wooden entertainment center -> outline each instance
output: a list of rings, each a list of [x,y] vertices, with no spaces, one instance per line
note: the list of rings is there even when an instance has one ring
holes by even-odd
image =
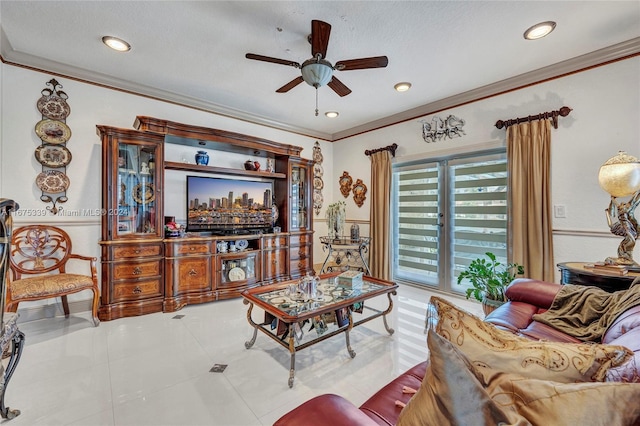
[[[313,271],[312,182],[312,161],[299,157],[302,148],[241,134],[142,116],[137,116],[133,130],[97,125],[97,131],[102,141],[102,205],[103,209],[101,245],[102,287],[99,317],[102,321],[157,312],[173,312],[188,304],[201,303],[240,296],[244,289],[300,277]],[[232,176],[273,181],[273,193],[279,213],[278,225],[281,232],[220,235],[188,234],[182,237],[164,238],[164,203],[184,194],[165,194],[165,172],[170,170],[193,172],[215,176]],[[175,144],[272,160],[276,171],[257,171],[165,161],[165,144]],[[233,251],[223,250],[225,243],[246,247]]]

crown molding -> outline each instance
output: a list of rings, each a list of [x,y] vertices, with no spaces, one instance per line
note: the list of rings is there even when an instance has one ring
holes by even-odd
[[[609,63],[635,56],[640,55],[640,37],[627,41],[526,73],[503,80],[427,104],[418,107],[333,134],[331,141],[335,141],[418,118],[445,110],[519,89],[586,70]]]
[[[97,73],[58,62],[47,60],[13,50],[2,30],[0,44],[0,59],[4,63],[83,82],[211,113],[300,135],[332,142],[418,118],[448,109],[519,89],[553,79],[558,78],[640,54],[640,37],[636,38],[545,67],[433,102],[396,114],[339,132],[331,134],[291,125],[204,100],[146,86],[115,78],[105,74]]]

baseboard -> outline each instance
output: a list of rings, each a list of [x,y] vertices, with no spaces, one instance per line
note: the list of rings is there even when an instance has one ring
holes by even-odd
[[[18,315],[19,313],[18,323],[23,323],[38,320],[57,317],[64,317],[64,312],[62,307],[62,303],[60,297],[55,299],[49,299],[47,304],[36,304],[32,302],[22,302],[18,307]],[[91,311],[91,306],[92,300],[81,300],[77,301],[68,301],[70,315]]]

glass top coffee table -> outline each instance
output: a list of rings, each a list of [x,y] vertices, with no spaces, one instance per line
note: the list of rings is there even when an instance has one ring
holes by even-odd
[[[244,344],[247,350],[254,345],[259,330],[290,351],[290,364],[289,387],[293,387],[295,372],[295,352],[341,333],[345,333],[347,350],[352,359],[356,354],[350,344],[349,332],[357,326],[382,316],[385,328],[390,335],[395,331],[388,325],[386,315],[392,311],[393,307],[392,295],[396,295],[397,284],[367,276],[363,280],[362,288],[354,289],[338,284],[337,277],[339,273],[320,275],[317,298],[308,299],[300,293],[290,293],[289,286],[297,284],[300,280],[293,280],[267,286],[253,288],[243,291],[244,304],[248,304],[247,320],[254,329],[252,338]],[[378,310],[364,304],[366,300],[386,295],[388,299],[388,307],[384,310]],[[257,323],[251,316],[255,305],[265,311],[265,320]]]

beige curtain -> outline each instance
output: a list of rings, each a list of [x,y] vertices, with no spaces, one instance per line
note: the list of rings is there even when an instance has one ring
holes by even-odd
[[[370,267],[372,276],[382,279],[388,280],[390,277],[389,246],[391,190],[392,173],[391,162],[391,155],[389,151],[385,150],[370,155],[371,161],[371,174],[370,229],[371,244],[370,245]]]
[[[550,167],[551,145],[551,125],[549,120],[536,120],[510,126],[507,130],[507,138],[509,206],[508,246],[510,250],[509,261],[518,263],[524,266],[526,277],[554,282],[554,274],[552,230]]]

